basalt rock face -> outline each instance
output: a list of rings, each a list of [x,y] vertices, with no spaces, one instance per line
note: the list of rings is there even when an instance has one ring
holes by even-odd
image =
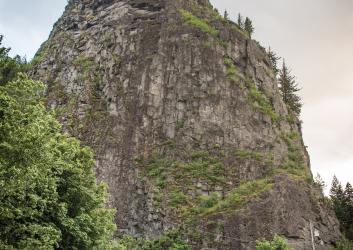
[[[118,237],[124,234],[146,238],[157,238],[169,230],[181,228],[194,249],[253,249],[256,239],[271,238],[275,234],[284,235],[295,249],[312,249],[312,232],[317,249],[329,249],[340,236],[338,222],[313,184],[308,156],[301,138],[300,123],[283,103],[267,52],[233,23],[220,17],[207,0],[71,0],[60,20],[56,23],[48,41],[44,43],[33,62],[32,75],[48,84],[48,107],[55,109],[66,131],[94,149],[97,161],[95,169],[98,179],[107,183],[111,197],[108,205],[117,209],[116,222],[119,229]]]

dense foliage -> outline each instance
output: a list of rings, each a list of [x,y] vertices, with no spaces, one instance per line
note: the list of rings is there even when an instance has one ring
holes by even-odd
[[[6,62],[12,60],[7,56],[8,50],[2,49],[0,70],[3,83],[0,87],[0,230],[0,249],[112,249],[111,239],[115,229],[113,222],[113,211],[106,209],[105,204],[107,196],[105,186],[97,183],[92,169],[94,164],[93,155],[90,149],[82,146],[76,139],[70,138],[61,133],[61,127],[52,114],[47,112],[42,102],[42,95],[45,89],[43,84],[30,79],[22,73],[15,75],[21,65],[10,66]]]
[[[4,36],[0,35],[0,86],[14,79],[19,72],[23,72],[26,68],[26,60],[21,58],[20,56],[17,56],[13,58],[9,56],[10,48],[1,47],[3,37]]]
[[[291,250],[291,248],[289,248],[284,238],[281,237],[276,235],[272,241],[267,241],[265,240],[261,241],[257,241],[256,248],[256,250]]]
[[[340,222],[342,232],[343,232],[348,240],[353,241],[353,189],[351,184],[348,182],[344,190],[341,184],[336,177],[334,177],[330,191],[330,195],[334,211],[335,211],[336,215]]]

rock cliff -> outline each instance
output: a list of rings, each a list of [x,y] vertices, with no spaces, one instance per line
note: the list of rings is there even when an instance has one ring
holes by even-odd
[[[312,181],[309,158],[302,140],[299,120],[288,110],[281,97],[274,72],[266,52],[258,43],[252,40],[235,24],[222,18],[206,0],[70,0],[63,15],[56,24],[48,40],[44,43],[34,59],[32,75],[48,84],[48,106],[55,110],[66,131],[94,149],[96,153],[96,173],[99,180],[107,182],[111,196],[109,206],[117,209],[116,221],[120,236],[124,234],[147,238],[157,238],[170,229],[182,228],[195,249],[253,249],[256,239],[271,238],[275,234],[284,235],[294,249],[312,249],[312,232],[317,249],[329,249],[340,236],[338,222]]]

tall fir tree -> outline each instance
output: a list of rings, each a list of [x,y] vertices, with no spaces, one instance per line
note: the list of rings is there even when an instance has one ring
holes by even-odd
[[[254,28],[252,22],[250,18],[246,17],[244,24],[244,30],[246,31],[250,38],[251,38],[254,32]]]
[[[224,16],[223,16],[226,21],[230,20],[229,19],[229,15],[226,9],[224,12]]]
[[[239,27],[239,28],[244,29],[244,21],[243,17],[239,12],[238,17],[237,23]]]
[[[351,184],[349,183],[347,183],[344,193],[345,204],[346,210],[345,220],[346,228],[345,230],[346,236],[349,240],[353,240],[353,188]]]
[[[278,61],[282,58],[278,56],[277,55],[274,51],[273,52],[270,46],[268,50],[268,55],[271,62],[271,65],[275,74],[275,76],[277,76],[279,72],[278,63]]]
[[[279,81],[280,87],[279,87],[282,94],[283,101],[285,102],[291,111],[292,111],[298,116],[300,115],[302,106],[301,99],[298,94],[299,89],[298,85],[295,80],[295,77],[291,75],[291,71],[289,69],[286,65],[284,61],[283,60],[282,68],[279,73]]]
[[[330,191],[330,195],[333,208],[340,223],[341,229],[345,236],[348,240],[353,241],[353,189],[350,183],[347,183],[346,188],[343,190],[342,186],[336,176],[334,176],[332,184]]]

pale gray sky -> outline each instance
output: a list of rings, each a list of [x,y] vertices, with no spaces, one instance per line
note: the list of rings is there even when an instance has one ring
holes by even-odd
[[[331,183],[332,177],[335,173],[342,182],[353,182],[353,17],[352,13],[353,7],[353,0],[244,0],[210,0],[222,13],[226,8],[232,19],[236,20],[237,15],[240,11],[243,16],[249,16],[253,21],[256,29],[254,37],[265,47],[269,46],[281,56],[285,58],[302,88],[301,94],[304,101],[304,107],[302,117],[304,124],[304,139],[310,153],[314,175],[319,172],[327,183]],[[13,48],[13,52],[31,58],[42,42],[46,40],[54,23],[62,13],[68,0],[0,0],[0,33],[5,35],[4,44]]]

